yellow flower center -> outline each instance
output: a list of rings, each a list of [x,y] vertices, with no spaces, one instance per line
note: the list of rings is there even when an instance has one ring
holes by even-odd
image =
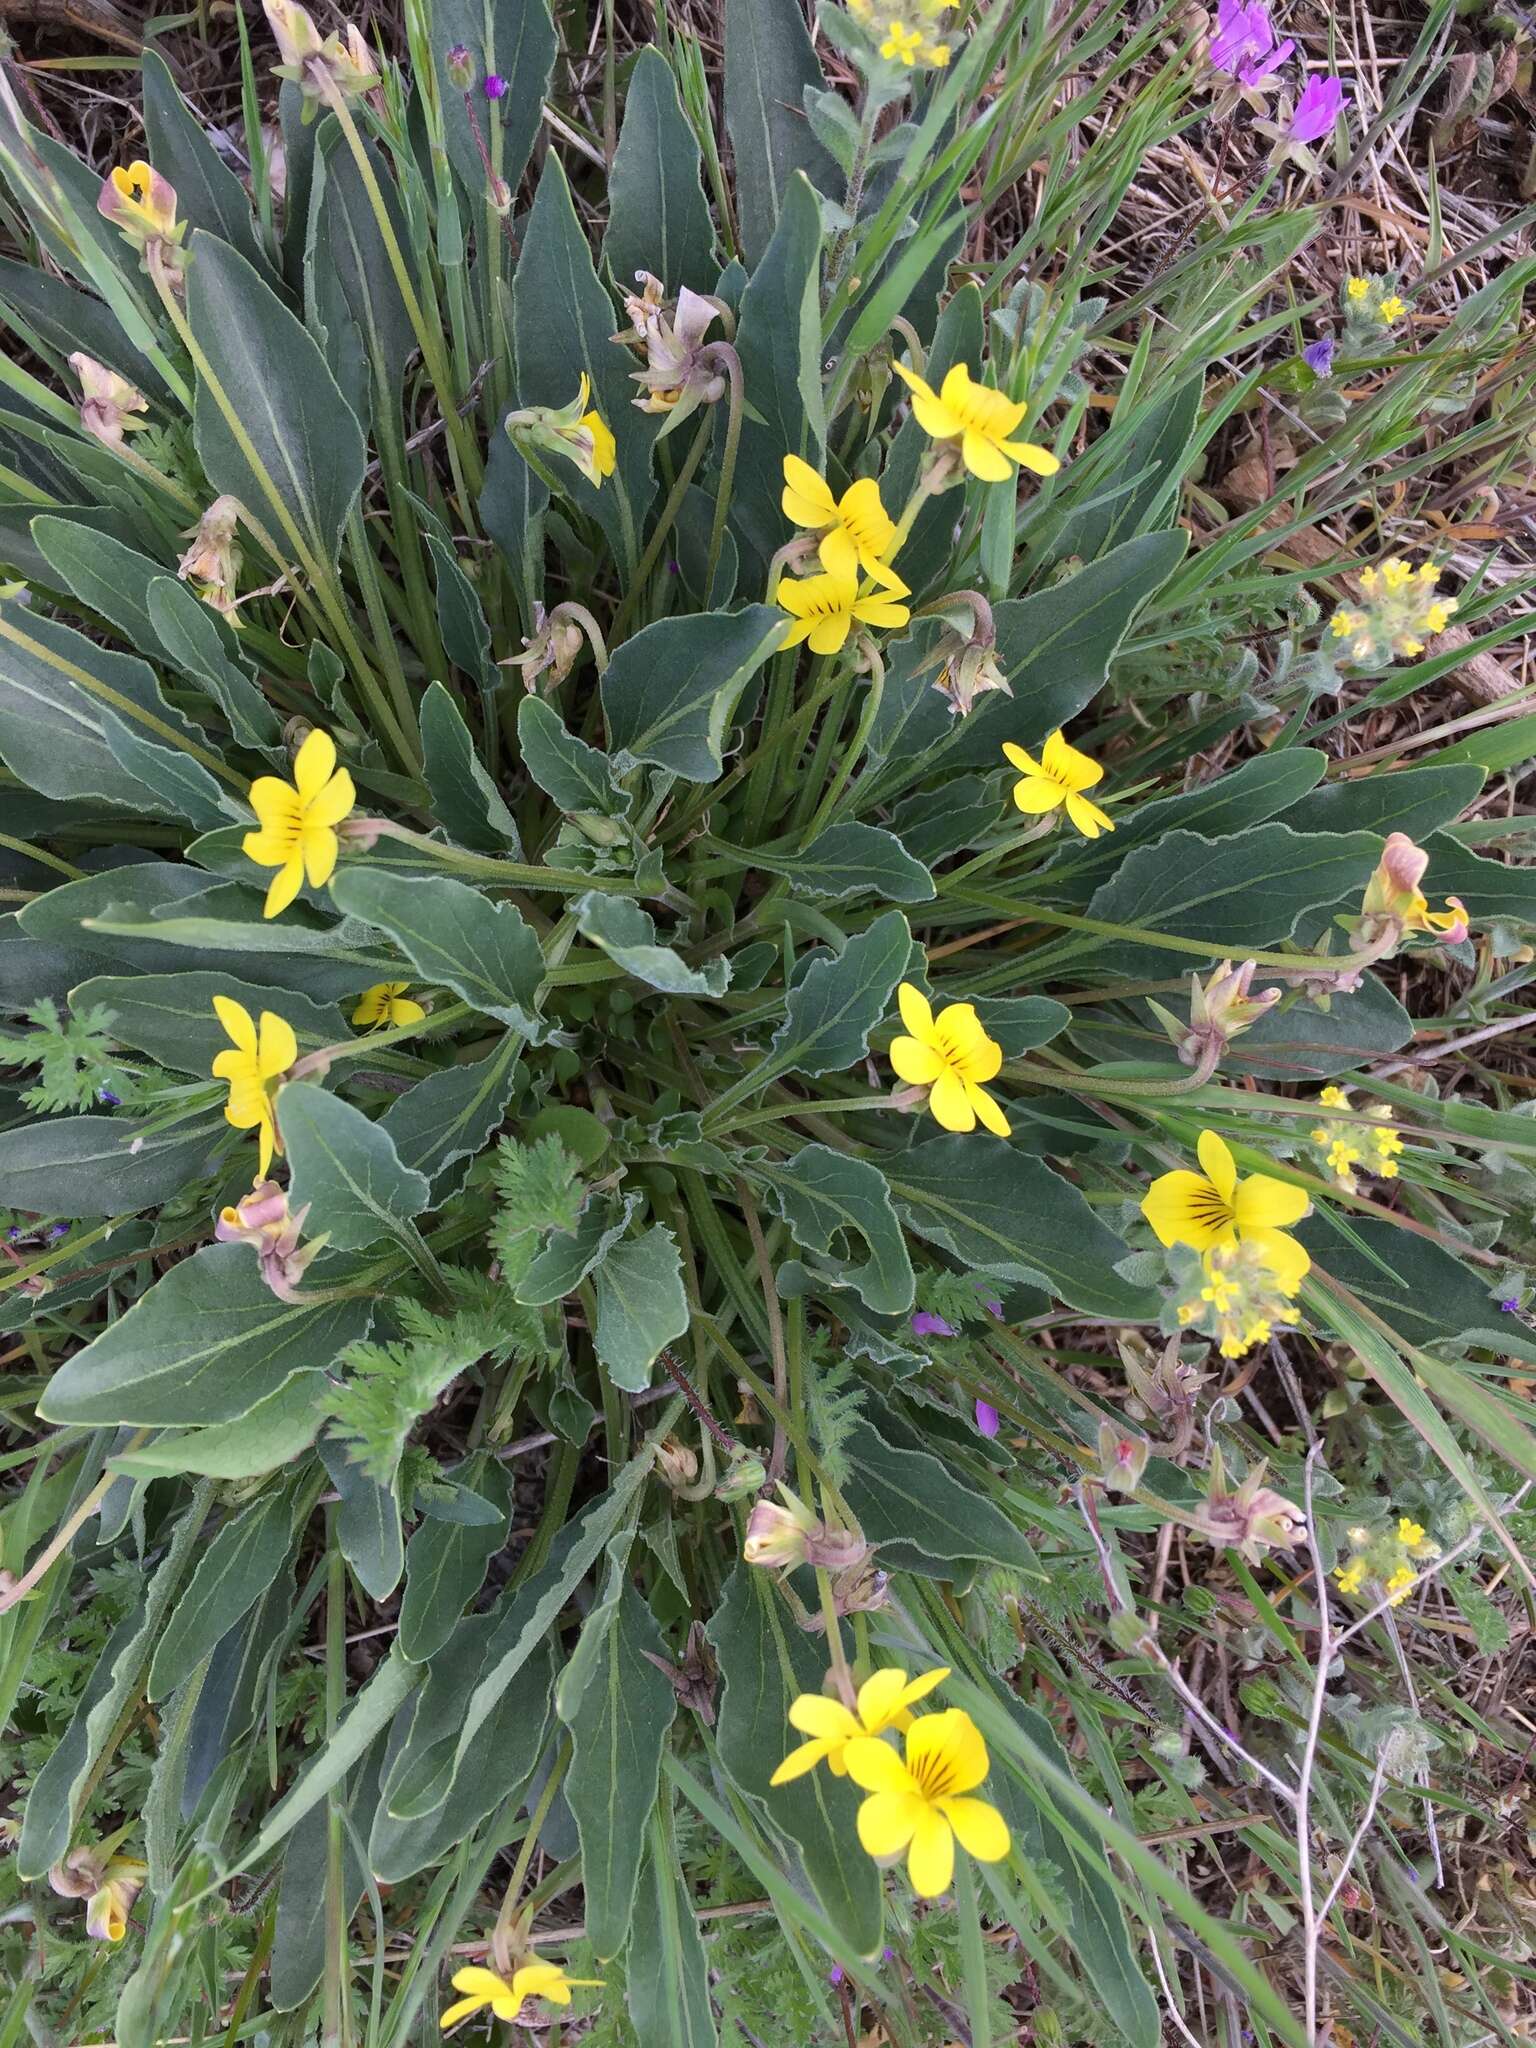
[[[931,1803],[955,1794],[957,1775],[954,1758],[945,1752],[929,1750],[913,1761],[908,1758],[908,1771],[915,1787],[924,1799]]]

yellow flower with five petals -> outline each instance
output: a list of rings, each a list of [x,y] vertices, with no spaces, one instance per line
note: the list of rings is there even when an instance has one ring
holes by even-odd
[[[774,591],[774,601],[791,616],[781,646],[786,649],[807,640],[812,652],[821,656],[840,652],[856,625],[895,627],[907,624],[910,614],[908,607],[897,600],[910,594],[908,586],[893,574],[888,576],[886,589],[860,593],[856,579],[827,572],[799,579],[781,578]]]
[[[1007,1138],[1012,1129],[1004,1113],[981,1084],[995,1078],[1002,1066],[1002,1048],[986,1032],[971,1002],[948,1004],[935,1019],[929,1000],[912,984],[903,982],[897,992],[900,1013],[909,1035],[894,1038],[888,1055],[898,1078],[912,1086],[928,1088],[928,1108],[939,1124],[950,1132],[972,1132],[979,1119],[993,1134]]]
[[[1082,793],[1099,783],[1105,773],[1101,765],[1068,743],[1059,728],[1046,739],[1038,762],[1025,748],[1006,741],[1002,750],[1011,764],[1020,771],[1022,779],[1014,786],[1013,799],[1018,809],[1028,815],[1044,815],[1061,806],[1077,831],[1090,840],[1115,828],[1113,820]]]
[[[214,1077],[228,1082],[229,1093],[225,1111],[226,1120],[237,1129],[256,1128],[259,1141],[258,1182],[266,1179],[273,1153],[281,1151],[273,1107],[273,1085],[298,1059],[297,1041],[292,1027],[275,1012],[262,1011],[259,1028],[245,1007],[226,996],[214,995],[212,1004],[232,1046],[216,1055],[211,1070]]]
[[[1009,1853],[1010,1833],[1002,1814],[988,1801],[970,1796],[988,1775],[989,1759],[984,1739],[967,1712],[952,1709],[916,1719],[906,1734],[904,1756],[880,1739],[862,1737],[849,1742],[844,1753],[848,1775],[867,1793],[856,1818],[861,1846],[879,1862],[893,1861],[905,1853],[909,1879],[919,1896],[933,1898],[946,1891],[952,1879],[956,1839],[969,1854],[984,1862],[998,1861]]]
[[[1163,1246],[1183,1245],[1203,1253],[1219,1247],[1229,1249],[1243,1242],[1257,1244],[1283,1293],[1293,1296],[1310,1267],[1310,1258],[1301,1243],[1286,1234],[1285,1226],[1299,1222],[1311,1207],[1305,1191],[1261,1173],[1239,1178],[1231,1150],[1217,1132],[1207,1130],[1200,1135],[1197,1151],[1203,1174],[1180,1168],[1154,1180],[1140,1207]]]
[[[921,29],[906,29],[900,21],[893,21],[890,25],[886,38],[880,47],[881,57],[896,60],[909,67],[913,66],[924,40]]]
[[[496,2018],[515,2023],[527,1999],[539,1997],[559,2006],[570,2005],[572,1987],[597,1987],[604,1980],[570,1979],[560,1965],[547,1962],[533,1962],[516,1967],[509,1978],[494,1969],[474,1964],[454,1972],[452,1986],[465,1995],[448,2006],[441,2015],[440,2026],[445,2030],[488,2005]]]
[[[428,1014],[423,1006],[405,995],[410,983],[403,981],[378,982],[363,992],[351,1014],[351,1023],[366,1028],[403,1025],[420,1021]]]
[[[337,863],[339,843],[335,827],[352,811],[356,790],[348,770],[336,768],[336,746],[329,734],[318,728],[311,731],[295,756],[293,786],[274,776],[259,777],[251,786],[248,797],[261,829],[245,834],[241,849],[257,866],[278,868],[267,894],[263,915],[270,920],[292,903],[305,877],[316,888],[328,881]]]
[[[792,1727],[812,1738],[791,1751],[775,1770],[769,1783],[775,1787],[799,1778],[825,1760],[834,1776],[846,1775],[844,1754],[848,1744],[857,1738],[878,1736],[889,1729],[906,1730],[912,1723],[911,1705],[928,1694],[950,1675],[949,1667],[937,1667],[909,1681],[903,1668],[889,1667],[876,1672],[860,1686],[853,1711],[840,1700],[820,1694],[802,1694],[791,1703],[788,1716]]]
[[[913,412],[923,430],[936,441],[957,443],[967,471],[986,482],[1003,482],[1013,477],[1015,466],[1022,466],[1043,477],[1054,475],[1061,466],[1058,457],[1039,445],[1010,439],[1028,410],[1025,402],[1009,400],[1002,392],[973,381],[966,365],[957,363],[948,371],[937,393],[927,382],[899,361],[891,365],[913,391]]]
[[[898,529],[883,507],[878,482],[869,478],[858,479],[838,498],[817,470],[798,457],[786,454],[782,461],[785,486],[781,500],[782,512],[794,525],[820,535],[818,552],[824,571],[851,581],[859,570],[887,588],[906,594],[906,587],[884,559],[894,543]]]

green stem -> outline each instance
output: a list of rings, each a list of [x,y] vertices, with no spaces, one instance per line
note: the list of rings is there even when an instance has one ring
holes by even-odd
[[[744,405],[744,382],[739,356],[731,344],[719,342],[704,352],[712,364],[717,361],[725,365],[730,383],[726,434],[709,547],[703,599],[706,609],[710,604],[731,501]]]
[[[656,564],[665,541],[675,523],[688,487],[707,447],[713,431],[713,415],[706,411],[684,463],[670,492],[638,565],[633,579],[613,621],[613,636],[616,641],[622,638],[628,618]]]
[[[990,2004],[987,1986],[984,1941],[974,1873],[968,1855],[962,1850],[957,1855],[956,1898],[961,1944],[963,2012],[968,2023],[971,2048],[992,2048],[993,2037],[990,2022]]]
[[[873,665],[864,705],[855,733],[814,815],[805,829],[802,851],[813,842],[817,834],[835,815],[842,795],[862,755],[880,708],[885,680],[884,664],[872,643],[865,643]]]
[[[500,860],[448,846],[390,820],[370,819],[369,824],[381,834],[395,839],[427,857],[467,874],[512,888],[533,888],[574,893],[590,891],[639,898],[652,894],[635,881]]]

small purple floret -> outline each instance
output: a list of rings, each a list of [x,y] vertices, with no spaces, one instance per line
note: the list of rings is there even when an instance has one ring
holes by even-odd
[[[1331,376],[1336,343],[1331,336],[1324,336],[1307,345],[1302,352],[1303,361],[1318,377],[1325,378]]]
[[[916,1336],[929,1336],[933,1335],[951,1337],[956,1334],[956,1330],[941,1317],[931,1311],[919,1310],[911,1316],[911,1329]]]
[[[980,1434],[989,1439],[996,1438],[1000,1431],[1000,1417],[997,1408],[983,1399],[977,1398],[975,1405],[975,1418],[976,1426]]]
[[[492,72],[487,74],[483,82],[483,90],[486,98],[492,101],[500,100],[507,92],[507,81],[499,74]]]

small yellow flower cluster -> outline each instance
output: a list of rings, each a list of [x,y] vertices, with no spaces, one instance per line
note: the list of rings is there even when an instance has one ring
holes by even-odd
[[[1405,1600],[1418,1575],[1413,1565],[1426,1563],[1441,1555],[1440,1546],[1428,1539],[1424,1528],[1410,1517],[1400,1517],[1395,1532],[1374,1532],[1362,1525],[1348,1530],[1352,1556],[1335,1570],[1334,1578],[1340,1592],[1349,1596],[1361,1592],[1368,1584],[1384,1593],[1394,1607]]]
[[[918,65],[934,68],[947,67],[953,51],[949,42],[932,38],[932,30],[952,8],[953,0],[847,0],[848,13],[878,39],[881,56],[909,68]]]
[[[904,1670],[893,1667],[877,1671],[859,1688],[854,1708],[822,1694],[799,1695],[789,1707],[790,1726],[811,1738],[789,1753],[769,1781],[775,1787],[807,1774],[824,1760],[834,1777],[848,1777],[867,1794],[856,1817],[860,1842],[866,1853],[884,1866],[905,1857],[913,1890],[926,1899],[942,1895],[952,1880],[956,1842],[982,1862],[998,1861],[1010,1852],[1010,1831],[1000,1811],[988,1801],[970,1796],[989,1774],[990,1762],[985,1740],[969,1715],[959,1708],[915,1717],[910,1708],[951,1674],[943,1666],[909,1681]],[[882,1739],[889,1730],[903,1734],[904,1754]]]
[[[1352,657],[1361,662],[1385,662],[1395,655],[1413,657],[1423,653],[1426,637],[1443,632],[1458,607],[1456,598],[1435,596],[1441,569],[1427,562],[1416,569],[1401,557],[1389,556],[1376,568],[1363,569],[1358,580],[1365,600],[1362,606],[1340,606],[1329,623],[1334,638],[1348,640]]]
[[[1176,1314],[1180,1326],[1211,1338],[1224,1358],[1239,1359],[1255,1346],[1268,1342],[1278,1326],[1294,1326],[1300,1318],[1291,1298],[1296,1286],[1285,1285],[1266,1245],[1251,1239],[1233,1246],[1215,1246],[1201,1255],[1198,1264],[1199,1291],[1177,1305]]]
[[[1311,1142],[1322,1150],[1326,1169],[1342,1189],[1352,1193],[1357,1190],[1357,1169],[1387,1179],[1398,1177],[1397,1157],[1404,1150],[1402,1136],[1392,1127],[1393,1111],[1388,1105],[1376,1103],[1363,1112],[1368,1123],[1327,1119],[1311,1129]],[[1323,1089],[1318,1099],[1320,1107],[1346,1111],[1351,1109],[1347,1091],[1334,1085]]]
[[[1408,312],[1407,304],[1396,291],[1388,288],[1389,282],[1386,278],[1352,275],[1346,279],[1345,292],[1346,310],[1371,317],[1386,325],[1391,325],[1405,317]]]

